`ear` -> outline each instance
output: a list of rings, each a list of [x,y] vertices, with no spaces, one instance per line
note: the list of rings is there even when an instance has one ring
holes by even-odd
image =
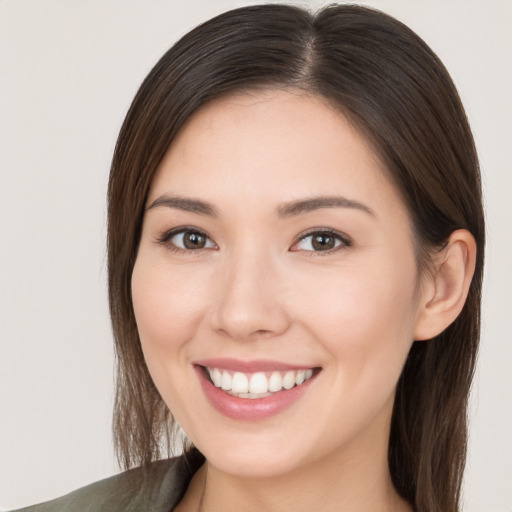
[[[469,231],[462,229],[453,232],[449,238],[448,242],[441,252],[434,257],[434,267],[432,271],[423,281],[419,308],[415,326],[414,335],[414,340],[426,340],[435,337],[448,327],[457,317],[464,306],[474,272],[476,259],[476,244],[474,238]]]

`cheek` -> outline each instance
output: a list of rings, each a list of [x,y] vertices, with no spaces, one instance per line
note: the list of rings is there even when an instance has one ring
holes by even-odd
[[[145,361],[153,381],[165,402],[179,423],[184,427],[189,427],[187,414],[182,414],[194,399],[193,390],[183,384],[190,379],[189,341],[194,338],[203,313],[209,291],[207,287],[200,283],[196,272],[183,272],[175,268],[171,269],[162,261],[153,262],[151,257],[145,257],[144,253],[137,258],[132,275],[132,298],[137,326]]]
[[[153,358],[159,358],[164,354],[174,356],[187,341],[193,337],[201,316],[208,293],[204,285],[197,282],[193,274],[185,274],[160,263],[153,264],[149,261],[145,261],[143,257],[138,257],[132,275],[132,297],[137,324],[143,350],[149,365]]]
[[[297,316],[302,317],[305,325],[323,345],[325,350],[330,354],[334,365],[343,365],[343,375],[347,386],[360,381],[360,378],[381,375],[384,370],[394,379],[398,377],[412,342],[416,313],[417,295],[415,286],[417,275],[415,262],[411,259],[400,266],[390,264],[384,260],[365,266],[349,266],[327,275],[322,276],[316,275],[314,284],[316,293],[305,293],[313,284],[303,280],[301,288],[296,295],[301,298],[300,312]]]
[[[315,286],[323,291],[312,295],[299,291],[298,296],[308,298],[302,305],[299,314],[303,319],[303,325],[321,345],[327,356],[325,369],[329,384],[330,393],[325,394],[330,414],[323,419],[317,415],[317,421],[322,423],[326,437],[337,438],[342,430],[344,437],[354,435],[382,412],[390,415],[396,386],[413,340],[412,336],[416,307],[416,295],[415,286],[416,270],[414,262],[407,268],[402,267],[399,272],[386,272],[376,264],[373,269],[359,270],[353,268],[319,280],[317,275]]]

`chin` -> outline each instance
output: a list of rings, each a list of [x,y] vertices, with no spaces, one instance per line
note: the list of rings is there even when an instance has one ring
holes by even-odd
[[[281,476],[290,473],[299,468],[306,462],[297,457],[297,453],[289,453],[289,450],[277,449],[263,446],[259,443],[247,449],[241,449],[234,447],[209,450],[204,454],[209,463],[218,470],[228,474],[242,478],[268,478]]]

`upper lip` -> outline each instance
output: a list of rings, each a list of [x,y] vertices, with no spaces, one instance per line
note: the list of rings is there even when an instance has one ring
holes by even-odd
[[[270,371],[276,371],[297,370],[314,368],[314,366],[307,364],[293,364],[272,360],[263,359],[249,360],[250,361],[231,358],[212,358],[195,361],[194,364],[205,367],[212,368],[222,369],[235,372],[250,373]]]

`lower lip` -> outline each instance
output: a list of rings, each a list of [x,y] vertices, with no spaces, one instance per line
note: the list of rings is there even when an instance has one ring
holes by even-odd
[[[316,376],[316,372],[312,377],[299,386],[273,393],[270,396],[256,399],[249,399],[236,397],[228,394],[215,386],[206,376],[203,367],[197,366],[195,368],[198,374],[203,389],[207,397],[215,409],[223,415],[236,420],[251,421],[257,421],[264,420],[278,414],[292,405],[302,397],[309,387]]]

